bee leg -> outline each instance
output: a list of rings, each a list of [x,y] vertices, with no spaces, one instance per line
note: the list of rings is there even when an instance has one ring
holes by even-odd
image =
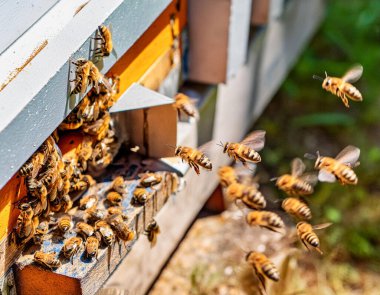
[[[266,294],[266,291],[265,280],[264,276],[257,271],[255,269],[255,272],[260,282],[260,284],[263,290],[264,290],[264,294]]]
[[[342,92],[340,96],[342,101],[347,108],[349,108],[348,100],[345,94]]]
[[[321,255],[323,255],[323,253],[320,249],[319,247],[315,247],[314,249]]]

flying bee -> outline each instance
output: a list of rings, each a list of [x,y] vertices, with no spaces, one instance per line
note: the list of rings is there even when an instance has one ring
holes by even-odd
[[[35,152],[20,169],[19,172],[22,177],[30,176],[33,178],[35,178],[42,167],[45,163],[46,157],[45,157],[43,152]]]
[[[313,226],[306,222],[300,222],[296,224],[297,234],[298,235],[301,241],[308,250],[310,251],[309,245],[310,246],[322,255],[323,253],[320,249],[320,245],[318,236],[315,234],[314,230],[323,229],[328,227],[332,224],[331,223],[327,223]]]
[[[65,258],[70,259],[73,264],[73,256],[82,248],[83,242],[82,238],[80,237],[72,237],[65,240],[63,248],[61,250]]]
[[[262,287],[264,290],[266,289],[265,284],[265,278],[271,279],[272,280],[276,282],[280,280],[280,274],[276,267],[264,254],[252,251],[246,255],[246,261],[253,267],[256,274],[260,282]]]
[[[160,174],[156,173],[146,173],[139,175],[140,177],[140,185],[144,187],[151,187],[160,183],[161,183],[162,179],[162,177]]]
[[[106,215],[104,210],[100,209],[95,206],[92,207],[86,210],[87,216],[87,220],[92,222],[100,220],[105,218]]]
[[[259,131],[254,131],[249,134],[243,141],[239,143],[235,143],[227,142],[223,145],[222,143],[219,145],[223,147],[223,153],[227,153],[228,156],[236,161],[240,161],[247,168],[247,162],[253,163],[257,163],[261,162],[261,157],[258,152],[264,147],[265,141],[265,136],[266,132],[261,130],[257,130]]]
[[[89,236],[88,238],[87,236],[85,247],[86,258],[89,258],[96,257],[97,260],[98,258],[98,251],[100,242],[97,236]]]
[[[147,235],[148,240],[151,244],[151,247],[153,247],[156,245],[157,241],[157,237],[160,233],[160,228],[156,221],[153,219],[148,225],[146,229],[145,230],[144,234]]]
[[[98,196],[96,195],[88,195],[84,197],[80,200],[79,209],[81,210],[85,210],[90,208],[94,206],[98,203]]]
[[[114,52],[113,48],[112,35],[110,28],[109,28],[104,25],[102,25],[98,27],[98,32],[99,38],[93,38],[96,40],[100,40],[101,42],[100,47],[94,50],[96,56],[108,56],[113,52]]]
[[[111,216],[109,222],[112,228],[115,232],[118,239],[124,241],[124,244],[129,241],[133,240],[136,234],[134,230],[130,229],[128,225],[123,219],[121,216]]]
[[[304,164],[300,158],[295,158],[291,164],[291,174],[285,174],[277,178],[275,178],[276,182],[276,186],[281,190],[282,190],[289,195],[296,196],[300,196],[309,195],[314,192],[314,188],[313,188],[316,183],[318,179],[316,175],[308,173],[309,174],[303,174],[305,168]]]
[[[199,176],[200,172],[199,166],[200,166],[207,170],[212,170],[212,164],[209,158],[207,158],[205,154],[202,151],[188,147],[184,146],[177,146],[175,150],[175,156],[181,157],[182,161],[186,161],[189,165],[190,167],[194,168],[195,171]]]
[[[235,201],[240,200],[248,207],[252,209],[260,210],[266,207],[266,201],[264,197],[258,189],[254,186],[248,186],[243,184],[237,183],[233,183],[227,187],[226,191],[226,195],[231,201]]]
[[[137,187],[134,191],[133,194],[132,203],[134,204],[143,206],[149,198],[150,194],[145,188],[141,188]]]
[[[124,197],[117,192],[112,191],[112,192],[107,193],[106,199],[113,205],[118,205],[122,202],[123,198]]]
[[[116,206],[112,206],[114,207],[109,207],[108,209],[108,213],[110,216],[115,215],[119,215],[124,219],[122,220],[127,220],[128,218],[128,216],[127,215],[123,213],[123,211],[122,207]]]
[[[73,227],[73,223],[72,219],[70,215],[64,215],[58,220],[57,225],[58,229],[62,232],[65,233],[72,229]]]
[[[52,270],[55,268],[59,268],[61,266],[61,262],[56,258],[56,254],[55,252],[51,252],[47,253],[40,251],[36,251],[34,254],[34,259],[33,257],[34,262],[35,262]]]
[[[289,214],[293,215],[299,219],[304,220],[310,220],[312,217],[311,211],[309,207],[305,202],[304,200],[295,198],[287,198],[282,201],[282,208]]]
[[[107,246],[111,246],[115,241],[115,236],[113,231],[110,226],[107,222],[103,220],[100,220],[95,223],[95,228],[101,235],[104,242]]]
[[[324,79],[318,76],[314,75],[313,78],[322,81],[322,88],[341,98],[342,101],[347,108],[349,108],[348,99],[355,101],[362,101],[363,99],[361,94],[358,89],[349,83],[354,83],[359,80],[362,75],[363,71],[362,65],[355,65],[346,72],[342,78],[332,77],[328,76],[326,72],[325,73],[326,77]]]
[[[235,172],[235,169],[229,166],[224,166],[219,168],[218,173],[221,185],[226,188],[227,187],[233,183],[237,182],[238,180],[238,178]]]
[[[112,182],[110,186],[109,190],[112,190],[118,192],[120,194],[125,194],[126,192],[126,185],[122,176],[117,176]]]
[[[263,227],[275,232],[283,233],[284,231],[285,225],[283,221],[280,216],[273,212],[267,211],[251,211],[246,215],[246,219],[247,223],[251,226],[258,226]]]
[[[93,235],[95,231],[93,226],[90,225],[84,222],[78,222],[76,225],[76,227],[79,233],[83,234],[86,238],[86,236],[88,237]]]
[[[44,220],[39,223],[35,231],[35,233],[33,237],[33,240],[34,244],[42,244],[44,239],[44,236],[48,233],[49,229],[49,222],[46,220]]]
[[[320,156],[319,151],[316,158],[314,155],[306,154],[306,157],[316,159],[315,168],[319,170],[318,176],[318,180],[322,182],[334,182],[337,180],[343,185],[349,184],[352,185],[356,185],[358,181],[357,175],[355,173],[352,168],[356,167],[360,164],[358,161],[360,154],[360,149],[354,146],[349,145],[342,150],[335,158]]]
[[[178,115],[179,117],[181,113],[185,113],[187,116],[195,118],[197,121],[199,118],[199,114],[198,110],[195,105],[196,104],[196,100],[192,99],[186,95],[182,93],[178,93],[174,98],[175,102],[173,104],[174,108],[177,109]]]

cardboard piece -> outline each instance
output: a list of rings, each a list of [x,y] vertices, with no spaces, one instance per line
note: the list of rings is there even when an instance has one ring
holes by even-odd
[[[177,114],[174,108],[172,107],[173,99],[146,88],[134,82],[124,93],[110,110],[111,113],[118,113],[117,118],[119,126],[122,130],[122,133],[127,133],[131,146],[140,146],[139,152],[149,157],[159,158],[164,157],[173,156],[173,148],[176,144],[177,134]]]
[[[240,67],[246,62],[250,20],[251,16],[251,0],[228,0],[224,1],[216,0],[194,0],[188,2],[189,18],[189,71],[188,76],[190,80],[214,84],[227,82],[229,78],[235,76]]]

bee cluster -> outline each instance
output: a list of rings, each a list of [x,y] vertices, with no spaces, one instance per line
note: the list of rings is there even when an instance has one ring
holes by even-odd
[[[74,256],[83,250],[85,259],[97,258],[100,247],[111,247],[116,243],[132,241],[136,236],[133,220],[129,220],[128,215],[134,207],[143,207],[154,195],[158,185],[165,189],[166,197],[177,190],[179,185],[178,176],[174,173],[147,172],[139,175],[138,184],[134,186],[135,180],[129,183],[120,175],[114,177],[113,181],[107,185],[103,182],[98,184],[91,175],[97,177],[111,164],[121,145],[116,135],[117,130],[109,112],[110,107],[115,103],[118,90],[118,78],[109,79],[102,75],[96,66],[90,60],[80,59],[72,63],[76,66],[74,84],[72,94],[83,93],[91,86],[90,90],[62,123],[21,168],[18,173],[24,178],[27,195],[18,202],[17,206],[20,211],[15,228],[12,234],[13,240],[17,245],[38,248],[34,253],[33,261],[52,270],[61,266],[64,259],[73,261]],[[108,56],[112,49],[112,39],[107,27],[100,25],[98,34],[101,42],[99,49],[95,51],[95,57]],[[143,230],[153,247],[161,230],[156,221],[152,220]],[[64,243],[58,252],[50,247],[56,239]],[[73,148],[62,154],[59,144],[64,149],[76,140],[77,141]],[[131,193],[127,188],[127,182],[129,187],[134,187]],[[168,179],[171,186],[166,189]]]

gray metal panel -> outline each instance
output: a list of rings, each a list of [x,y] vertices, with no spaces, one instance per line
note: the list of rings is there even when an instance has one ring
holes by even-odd
[[[94,34],[98,25],[112,23],[114,47],[119,57],[128,50],[162,12],[171,1],[167,0],[126,0],[112,12],[108,14],[107,5],[117,5],[117,1],[90,1],[88,6],[92,5],[94,9],[82,14],[81,18],[76,18],[53,40],[48,45],[17,78],[0,93],[0,117],[2,121],[0,125],[0,155],[0,188],[4,186],[10,178],[63,120],[69,112],[80,100],[79,96],[73,99],[69,99],[68,94],[69,59],[72,53],[74,59],[81,57],[88,58],[91,38]],[[112,55],[104,59],[103,74],[117,61]],[[45,84],[35,95],[33,90],[35,80],[41,83],[40,76],[46,80]],[[81,33],[91,30],[80,44],[80,48],[74,47]],[[45,71],[52,72],[51,76],[44,76]],[[59,65],[62,60],[66,61]]]
[[[2,52],[16,40],[45,13],[60,0],[46,0],[42,1],[34,0],[25,0],[21,1],[9,0],[0,0],[0,53]]]
[[[252,0],[231,0],[231,9],[228,40],[228,50],[227,73],[227,80],[235,76],[238,72],[242,65],[246,63],[247,58],[248,44],[250,24],[251,14]]]
[[[115,113],[120,112],[140,109],[153,107],[155,106],[171,104],[175,101],[174,100],[163,95],[157,92],[144,87],[134,82],[124,93],[118,100],[114,106],[110,110],[111,113]]]

